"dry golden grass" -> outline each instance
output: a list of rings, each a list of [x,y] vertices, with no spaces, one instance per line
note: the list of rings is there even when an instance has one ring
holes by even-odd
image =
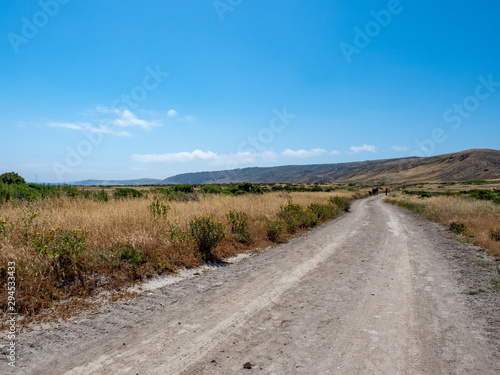
[[[259,249],[276,245],[268,240],[262,225],[264,218],[276,218],[281,206],[291,201],[306,207],[311,203],[327,203],[331,196],[353,197],[354,192],[336,191],[331,193],[313,192],[276,192],[259,195],[228,196],[222,195],[199,196],[199,200],[184,202],[180,201],[164,202],[171,207],[166,219],[154,218],[148,209],[153,197],[117,200],[102,202],[81,198],[61,198],[47,199],[34,203],[11,203],[0,206],[0,214],[9,229],[0,234],[0,280],[6,281],[7,262],[16,262],[18,311],[28,317],[38,316],[56,302],[70,298],[91,296],[103,290],[119,290],[133,282],[153,275],[174,271],[181,267],[192,267],[202,264],[200,255],[192,240],[188,238],[179,240],[170,238],[167,222],[176,223],[187,233],[190,218],[212,215],[217,220],[227,223],[225,213],[231,210],[243,211],[250,215],[249,228],[253,240],[248,244],[243,244],[228,235],[214,251],[219,260],[252,249]],[[64,232],[81,231],[89,234],[85,240],[85,252],[70,264],[58,263],[58,259],[39,255],[34,244],[36,236],[45,237],[57,226]],[[121,252],[126,245],[138,250],[141,259],[137,263],[124,261]],[[0,304],[7,300],[3,289],[0,293]],[[293,236],[287,234],[285,241]]]
[[[444,196],[425,198],[424,199],[413,196],[404,195],[400,193],[395,193],[390,195],[390,202],[398,204],[401,203],[409,204],[421,207],[423,213],[428,219],[445,225],[449,225],[454,222],[461,222],[468,228],[468,235],[467,240],[471,240],[474,244],[484,247],[494,256],[500,256],[500,241],[496,241],[491,238],[489,234],[489,229],[493,227],[500,227],[500,205],[484,200],[479,200],[450,196]]]

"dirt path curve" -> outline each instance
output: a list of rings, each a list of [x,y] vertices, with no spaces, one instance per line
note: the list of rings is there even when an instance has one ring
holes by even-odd
[[[151,294],[92,316],[68,323],[50,332],[23,335],[20,344],[20,355],[15,374],[251,374],[500,374],[499,358],[487,319],[470,308],[462,286],[457,282],[459,266],[442,254],[443,249],[464,246],[445,238],[440,226],[422,221],[406,211],[383,203],[383,196],[355,202],[351,212],[286,244],[233,265],[155,291]],[[252,369],[243,369],[245,362],[252,363]]]

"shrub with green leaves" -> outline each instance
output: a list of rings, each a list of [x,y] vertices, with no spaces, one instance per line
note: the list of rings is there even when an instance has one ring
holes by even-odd
[[[248,229],[248,225],[249,215],[242,211],[235,211],[231,210],[226,213],[226,218],[229,224],[232,234],[232,236],[242,243],[246,243],[250,242],[252,235]]]
[[[342,211],[349,212],[351,203],[349,199],[344,197],[335,196],[330,198],[330,203],[340,208]]]
[[[149,210],[154,219],[158,218],[161,219],[165,219],[166,218],[171,207],[170,205],[167,205],[163,202],[157,199],[154,199],[150,205],[148,207]]]
[[[167,237],[172,241],[176,241],[181,242],[185,240],[188,236],[189,235],[187,231],[182,228],[181,227],[179,222],[175,223],[169,221],[167,222],[168,232]]]
[[[212,254],[212,250],[226,237],[225,232],[225,226],[221,221],[217,221],[211,216],[193,218],[190,222],[190,235],[197,245],[203,260],[208,261],[216,260]]]
[[[286,226],[287,231],[292,234],[296,233],[299,228],[303,222],[303,208],[299,204],[295,204],[290,201],[287,205],[281,205],[279,214],[278,212],[278,217],[283,220]]]
[[[311,203],[308,208],[310,210],[314,212],[320,221],[324,221],[335,217],[340,214],[341,211],[339,207],[335,205],[327,204]]]
[[[449,227],[452,232],[458,235],[467,235],[468,231],[468,229],[463,222],[452,222]]]
[[[86,239],[90,231],[85,232],[80,229],[74,229],[67,231],[62,230],[59,226],[52,229],[47,233],[37,232],[34,238],[33,243],[36,250],[42,257],[48,256],[52,258],[71,258],[75,259],[81,256],[87,247]]]
[[[119,248],[118,253],[122,262],[126,262],[135,265],[139,265],[143,262],[142,251],[140,248],[137,248],[128,243]]]
[[[25,184],[26,183],[25,179],[16,173],[14,172],[8,172],[0,175],[0,181],[8,185],[14,184],[19,185]]]
[[[301,217],[301,227],[306,228],[311,228],[317,226],[319,222],[319,218],[318,217],[314,211],[310,209],[305,209],[307,210],[303,210]]]
[[[493,227],[489,229],[489,233],[490,237],[491,238],[496,241],[500,241],[500,227]]]
[[[114,198],[139,198],[143,196],[143,194],[141,191],[131,188],[117,188],[113,194]]]
[[[208,194],[220,194],[222,193],[222,189],[220,185],[205,185],[200,189],[203,193]]]
[[[280,219],[275,220],[271,220],[266,218],[263,223],[263,227],[266,231],[267,238],[271,241],[273,242],[277,242],[281,240],[282,236],[284,233],[286,228],[286,224],[284,220]]]
[[[100,189],[96,194],[95,192],[93,196],[94,200],[98,201],[107,202],[109,201],[109,197],[107,192],[103,189]]]
[[[177,185],[174,185],[172,189],[175,192],[189,193],[193,193],[194,192],[194,188],[192,185],[188,184],[181,184]]]

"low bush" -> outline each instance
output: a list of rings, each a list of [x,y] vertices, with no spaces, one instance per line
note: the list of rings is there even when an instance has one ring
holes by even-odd
[[[263,223],[263,226],[266,232],[266,235],[269,240],[273,242],[277,242],[281,240],[282,236],[283,235],[286,228],[286,224],[284,220],[280,219],[275,220],[271,220],[266,218]]]
[[[221,194],[222,192],[222,188],[218,185],[203,185],[200,190],[204,193],[207,194]]]
[[[139,198],[143,196],[143,194],[141,191],[131,188],[117,188],[113,194],[113,197],[118,199],[123,198]]]
[[[170,205],[165,205],[165,203],[157,199],[154,199],[150,205],[149,204],[148,208],[153,218],[156,219],[156,218],[165,219],[167,216],[170,209]]]
[[[194,192],[194,188],[192,185],[188,184],[180,184],[178,185],[174,185],[172,189],[173,191],[177,192],[188,193],[192,193]]]
[[[335,196],[330,198],[330,203],[340,208],[342,211],[349,212],[351,204],[350,200],[348,198],[337,196]]]
[[[233,237],[237,239],[240,243],[249,243],[252,236],[248,229],[249,215],[242,211],[235,211],[231,210],[226,213],[226,218],[228,222]]]
[[[489,232],[490,238],[496,241],[500,241],[500,227],[491,227],[493,228],[489,228]]]
[[[468,230],[464,223],[460,222],[454,222],[450,223],[449,227],[452,232],[458,235],[467,235],[468,231]]]
[[[287,231],[292,234],[295,234],[303,222],[303,208],[299,204],[295,204],[290,201],[287,205],[281,205],[279,214],[278,212],[278,217],[283,220],[286,226]]]
[[[330,204],[327,204],[311,203],[308,208],[314,212],[320,221],[324,221],[335,217],[340,214],[341,210],[338,206]]]
[[[207,216],[205,217],[195,218],[190,221],[190,235],[197,245],[201,256],[204,261],[212,261],[217,260],[212,253],[212,250],[226,237],[225,232],[225,225],[221,222],[216,220],[211,216]]]
[[[130,244],[128,243],[118,249],[118,254],[122,262],[126,262],[135,265],[140,265],[143,261],[142,251],[140,248],[136,248]]]

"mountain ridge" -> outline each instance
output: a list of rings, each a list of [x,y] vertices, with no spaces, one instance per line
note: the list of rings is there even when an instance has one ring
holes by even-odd
[[[292,165],[269,167],[252,167],[230,170],[186,173],[172,176],[162,180],[151,179],[107,181],[119,185],[172,184],[186,184],[235,183],[241,182],[264,183],[322,183],[345,182],[375,182],[379,181],[392,182],[437,182],[460,181],[480,179],[500,179],[500,150],[484,149],[474,149],[464,151],[428,157],[410,157],[326,164]],[[87,180],[74,183],[81,184],[93,181],[95,185],[101,185],[104,180]]]

